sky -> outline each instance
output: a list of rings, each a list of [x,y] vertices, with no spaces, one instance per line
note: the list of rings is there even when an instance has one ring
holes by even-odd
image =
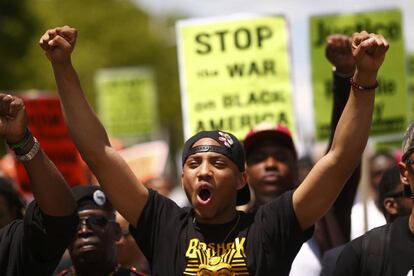
[[[138,6],[155,16],[160,16],[168,14],[178,14],[189,18],[228,15],[239,13],[253,13],[282,15],[286,16],[291,32],[290,36],[294,90],[299,92],[294,94],[294,106],[296,118],[296,124],[298,132],[299,152],[310,143],[313,136],[314,136],[310,63],[308,43],[309,39],[308,29],[310,16],[315,15],[338,13],[347,13],[392,8],[400,8],[403,12],[403,20],[406,50],[410,52],[414,52],[414,18],[414,0],[386,0],[364,1],[352,0],[340,1],[318,0],[291,0],[287,1],[267,0],[165,0],[135,0]]]

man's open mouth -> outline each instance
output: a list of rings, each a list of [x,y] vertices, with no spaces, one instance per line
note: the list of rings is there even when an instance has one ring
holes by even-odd
[[[197,194],[197,197],[200,203],[205,204],[209,203],[211,199],[212,195],[212,193],[208,188],[204,188],[204,187],[200,189]]]

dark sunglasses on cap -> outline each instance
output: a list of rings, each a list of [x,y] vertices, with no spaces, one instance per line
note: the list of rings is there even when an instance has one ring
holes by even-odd
[[[93,228],[103,228],[110,222],[114,222],[114,220],[109,219],[106,217],[102,215],[94,215],[90,216],[84,217],[79,218],[79,227],[83,225],[88,225]]]

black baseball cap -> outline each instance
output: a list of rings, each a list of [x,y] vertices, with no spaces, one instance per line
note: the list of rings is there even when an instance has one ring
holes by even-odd
[[[106,197],[101,187],[93,185],[79,185],[72,188],[72,191],[77,202],[78,210],[82,210],[86,207],[89,208],[92,204],[98,208],[110,211],[114,211],[113,207]]]
[[[196,153],[205,152],[216,152],[222,154],[227,157],[238,167],[239,171],[244,172],[245,170],[245,155],[243,147],[241,143],[233,134],[218,130],[212,131],[203,131],[199,132],[187,140],[184,145],[182,156],[182,166],[184,166],[185,162],[189,156]],[[238,206],[246,204],[250,201],[250,193],[247,183],[242,189],[238,190],[236,203]],[[204,145],[193,147],[196,142],[203,138],[211,138],[218,142],[221,146],[208,145]]]

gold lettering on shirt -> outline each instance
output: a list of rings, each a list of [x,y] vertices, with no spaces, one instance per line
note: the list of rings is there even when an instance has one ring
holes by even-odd
[[[246,238],[244,237],[237,237],[233,242],[225,243],[211,243],[207,244],[195,238],[190,240],[186,251],[187,265],[183,275],[207,276],[214,275],[228,275],[232,276],[245,275],[249,275],[246,263],[246,256],[244,247]]]

